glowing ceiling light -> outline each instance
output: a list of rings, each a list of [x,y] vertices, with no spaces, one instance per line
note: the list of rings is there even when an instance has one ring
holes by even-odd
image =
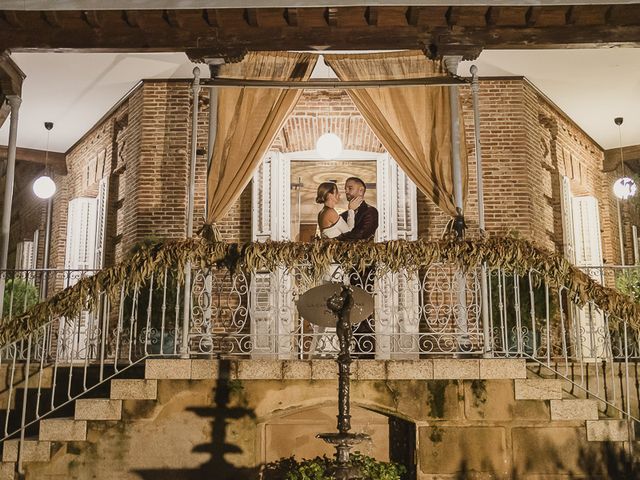
[[[333,133],[326,133],[319,137],[316,143],[316,150],[319,155],[323,158],[327,160],[335,159],[337,157],[342,153],[343,149],[343,145],[341,140],[339,136]]]

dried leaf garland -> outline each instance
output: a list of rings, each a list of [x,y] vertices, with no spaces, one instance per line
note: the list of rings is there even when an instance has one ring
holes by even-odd
[[[193,238],[185,240],[150,243],[142,246],[121,263],[80,280],[76,285],[57,293],[45,302],[36,305],[20,316],[0,319],[0,344],[5,346],[8,342],[22,338],[49,322],[51,318],[76,316],[84,309],[96,308],[103,294],[114,300],[123,291],[128,294],[137,287],[147,285],[153,276],[154,285],[162,285],[166,271],[174,272],[179,282],[184,282],[185,265],[189,264],[197,268],[216,267],[234,272],[241,270],[247,272],[291,267],[297,265],[307,269],[310,276],[320,277],[332,263],[338,263],[346,270],[355,268],[362,272],[367,266],[375,264],[378,272],[417,271],[439,262],[453,263],[464,269],[476,268],[484,262],[492,269],[502,269],[509,273],[525,275],[531,271],[554,287],[564,288],[571,299],[581,305],[590,300],[594,302],[607,314],[612,316],[610,322],[615,325],[615,317],[625,321],[636,330],[640,332],[640,306],[629,297],[597,283],[558,254],[541,249],[526,241],[511,237],[490,236],[461,242],[451,240],[429,241],[423,239],[415,241],[363,242],[318,241],[308,243],[272,242],[237,244]]]

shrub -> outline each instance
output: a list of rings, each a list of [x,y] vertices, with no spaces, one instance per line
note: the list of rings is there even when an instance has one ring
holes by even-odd
[[[20,315],[34,305],[38,303],[39,297],[37,288],[32,284],[20,278],[8,279],[5,285],[3,309],[2,316],[8,316],[11,308],[12,316]]]
[[[263,467],[261,473],[261,480],[336,480],[332,473],[336,463],[334,459],[324,456],[310,459],[297,460],[293,457],[283,458],[275,462],[271,462]],[[397,463],[380,461],[355,451],[350,457],[351,465],[359,469],[362,480],[400,480],[407,469]]]

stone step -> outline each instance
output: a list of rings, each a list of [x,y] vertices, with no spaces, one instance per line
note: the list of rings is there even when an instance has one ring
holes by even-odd
[[[598,420],[599,416],[598,409],[598,404],[596,400],[584,399],[564,399],[562,400],[550,400],[551,420]]]
[[[104,399],[78,399],[75,404],[75,420],[120,420],[122,417],[122,400]]]
[[[601,420],[586,421],[587,440],[591,442],[603,442],[607,441],[614,442],[628,442],[633,435],[632,432],[630,436],[630,430],[626,421],[624,420],[605,419]]]
[[[17,480],[16,467],[15,463],[11,462],[0,462],[0,478],[3,480]]]
[[[182,379],[191,379],[191,360],[187,359],[148,359],[145,363],[145,379],[173,379],[177,380]]]
[[[87,437],[87,422],[70,418],[56,418],[54,419],[45,419],[41,420],[39,438],[42,441],[86,441]]]
[[[563,399],[562,381],[558,379],[517,379],[515,382],[515,396],[516,400],[559,400]]]
[[[25,439],[22,446],[22,462],[48,462],[51,458],[51,442],[47,441],[41,441],[33,439]],[[18,460],[20,444],[20,440],[11,439],[3,442],[2,462],[17,462]]]
[[[133,379],[115,379],[111,381],[111,387],[110,398],[116,400],[126,400],[130,399],[137,400],[153,400],[157,399],[157,380]]]

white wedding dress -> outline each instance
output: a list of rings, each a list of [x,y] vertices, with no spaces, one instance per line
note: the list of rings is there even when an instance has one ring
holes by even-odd
[[[321,234],[322,238],[329,238],[327,239],[335,238],[344,233],[346,233],[352,230],[354,226],[355,222],[355,210],[348,210],[347,222],[343,217],[339,216],[338,220],[331,226],[321,230]]]
[[[329,327],[321,327],[314,324],[314,333],[310,347],[310,354],[322,357],[329,355],[333,355],[337,350],[337,337],[335,333],[335,328]],[[322,238],[329,239],[335,238],[342,234],[352,230],[355,223],[355,210],[348,210],[347,221],[340,215],[338,219],[332,226],[320,230]],[[327,272],[322,278],[322,283],[334,283],[331,281],[336,281],[340,282],[343,276],[342,271],[339,265],[334,264],[329,267]]]

